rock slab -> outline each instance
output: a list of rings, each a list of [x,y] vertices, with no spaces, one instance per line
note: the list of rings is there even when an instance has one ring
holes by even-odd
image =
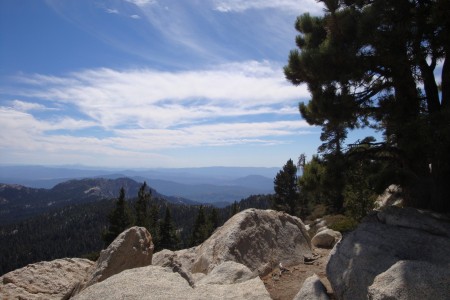
[[[168,268],[153,265],[145,267],[132,269],[124,271],[105,280],[89,287],[84,290],[73,299],[76,300],[91,300],[104,299],[117,300],[125,299],[129,300],[164,299],[183,299],[187,300],[194,299],[213,299],[255,299],[269,300],[270,296],[264,286],[263,282],[258,277],[235,284],[203,284],[199,285],[194,288],[190,286],[188,282],[177,273]]]
[[[27,299],[31,300],[38,299],[68,299],[79,281],[86,277],[94,264],[95,263],[87,259],[73,258],[65,258],[31,264],[23,268],[12,271],[0,277],[0,299]]]
[[[196,249],[196,258],[190,269],[192,273],[203,273],[207,274],[218,265],[226,261],[233,261],[245,265],[252,271],[262,276],[268,273],[281,262],[286,266],[303,262],[304,256],[312,256],[310,237],[302,221],[298,218],[282,212],[271,210],[248,209],[234,216],[221,227],[215,231],[213,235]]]
[[[151,235],[146,228],[134,226],[121,233],[106,249],[101,251],[99,259],[97,261],[91,274],[87,277],[85,282],[81,282],[76,292],[77,292],[86,287],[102,281],[125,270],[140,267],[151,265],[154,246],[153,244]]]
[[[392,294],[401,293],[405,286],[419,286],[422,278],[427,277],[428,290],[442,291],[440,286],[442,278],[450,279],[450,257],[447,252],[450,247],[450,221],[443,216],[410,208],[406,209],[392,206],[380,212],[375,212],[367,217],[358,227],[358,228],[337,244],[330,254],[330,258],[327,267],[327,275],[337,299],[367,299],[369,292],[369,287],[372,286],[371,293],[373,299],[384,293],[379,282],[387,281],[388,276],[398,276],[403,282],[392,282],[387,293]],[[402,269],[413,268],[417,271],[414,276],[403,276]],[[422,270],[413,266],[420,262],[425,263],[428,267]],[[435,296],[433,299],[448,299],[448,294]],[[444,267],[438,272],[430,272],[433,268]],[[406,265],[402,263],[396,266],[401,261],[409,261]],[[396,275],[392,275],[395,270]]]
[[[387,270],[375,277],[373,284],[369,287],[368,299],[373,300],[385,300],[394,299],[398,300],[445,299],[450,297],[450,285],[449,266],[443,266],[421,261],[399,261]]]

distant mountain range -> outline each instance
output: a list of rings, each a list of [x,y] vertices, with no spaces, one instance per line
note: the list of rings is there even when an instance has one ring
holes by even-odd
[[[71,180],[58,184],[50,189],[36,188],[32,188],[14,184],[0,184],[0,225],[20,221],[47,211],[50,209],[70,205],[101,201],[99,200],[117,198],[121,187],[125,189],[126,197],[130,199],[137,197],[138,191],[142,184],[128,178],[109,179],[97,178],[89,178],[91,179]],[[151,188],[153,197],[164,199],[170,203],[196,205],[200,203],[179,197],[166,196],[159,193],[155,190]]]
[[[50,189],[61,183],[72,179],[95,178],[115,179],[128,177],[140,182],[146,181],[150,186],[159,192],[168,196],[185,198],[196,202],[207,203],[212,203],[217,206],[225,206],[230,203],[246,198],[252,195],[273,193],[273,179],[279,170],[275,168],[224,167],[189,168],[167,169],[123,170],[104,170],[82,167],[75,168],[65,167],[23,166],[0,166],[0,183],[17,184],[28,187]]]

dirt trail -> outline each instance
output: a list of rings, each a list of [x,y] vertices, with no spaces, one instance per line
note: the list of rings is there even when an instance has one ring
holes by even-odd
[[[315,248],[314,253],[319,255],[320,257],[311,264],[301,264],[287,267],[289,271],[283,272],[280,277],[280,270],[277,268],[267,275],[262,278],[266,288],[274,300],[292,300],[298,292],[306,279],[315,273],[319,276],[322,282],[326,287],[329,295],[331,299],[334,299],[329,281],[326,277],[326,266],[328,255],[331,249],[325,249]]]

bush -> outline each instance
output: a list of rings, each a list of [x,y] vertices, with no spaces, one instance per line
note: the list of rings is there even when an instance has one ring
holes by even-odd
[[[329,215],[324,217],[325,221],[327,222],[328,228],[343,233],[348,232],[353,230],[357,228],[358,223],[355,219],[342,215]]]
[[[315,219],[321,218],[326,215],[328,211],[328,207],[326,205],[322,204],[317,204],[312,208],[311,213],[306,219],[312,221],[317,220]]]

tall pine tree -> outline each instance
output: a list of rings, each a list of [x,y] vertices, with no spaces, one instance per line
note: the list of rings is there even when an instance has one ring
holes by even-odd
[[[135,204],[135,212],[136,216],[135,225],[138,226],[144,227],[148,229],[149,229],[149,204],[151,197],[151,192],[148,188],[148,187],[145,181],[142,186],[140,188],[138,192],[138,198]]]
[[[299,196],[297,180],[297,167],[290,158],[284,166],[282,170],[278,172],[274,180],[274,187],[275,193],[273,205],[273,209],[281,210],[293,215],[297,214],[297,209],[299,205]]]
[[[177,233],[176,228],[173,222],[170,210],[168,206],[166,206],[165,215],[164,219],[163,219],[160,224],[159,237],[160,235],[159,241],[159,245],[157,245],[157,249],[164,249],[175,250],[179,249],[180,245],[180,239]]]
[[[106,246],[110,244],[118,235],[131,226],[133,222],[132,217],[131,211],[129,207],[125,198],[125,191],[123,187],[120,190],[119,198],[117,199],[115,207],[108,216],[108,219],[110,224],[106,232],[104,232],[103,237]]]

